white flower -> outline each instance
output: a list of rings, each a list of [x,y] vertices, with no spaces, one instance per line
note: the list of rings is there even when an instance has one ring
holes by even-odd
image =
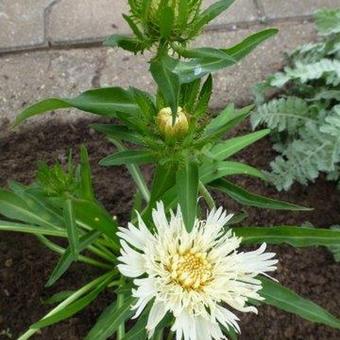
[[[171,212],[170,223],[166,217],[163,204],[159,202],[152,215],[156,231],[152,234],[139,216],[138,228],[131,224],[127,228],[120,228],[118,235],[121,239],[121,255],[118,259],[122,263],[117,266],[124,276],[134,278],[136,288],[132,293],[137,299],[137,303],[132,307],[136,310],[135,319],[139,316],[149,302],[153,301],[146,327],[150,337],[158,324],[169,311],[176,319],[171,329],[176,333],[176,339],[195,340],[226,339],[222,332],[221,327],[227,328],[231,327],[240,332],[237,316],[229,310],[231,308],[243,312],[257,312],[256,308],[247,304],[248,299],[263,300],[258,292],[261,288],[261,283],[255,276],[276,270],[277,259],[273,259],[275,253],[265,253],[266,243],[258,249],[250,252],[237,252],[241,239],[234,236],[231,230],[225,231],[224,226],[233,215],[228,215],[222,209],[212,210],[205,221],[196,221],[192,231],[187,233],[179,208],[176,215]]]

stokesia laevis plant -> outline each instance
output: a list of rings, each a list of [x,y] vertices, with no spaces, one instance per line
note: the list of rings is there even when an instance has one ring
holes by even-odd
[[[247,118],[253,106],[237,109],[231,104],[215,116],[209,113],[208,106],[213,90],[213,73],[236,63],[277,32],[272,27],[253,34],[230,48],[191,48],[189,44],[207,24],[230,6],[233,0],[221,0],[202,10],[201,1],[173,0],[130,0],[130,14],[124,16],[133,31],[133,36],[112,35],[104,44],[138,53],[148,49],[155,53],[150,61],[150,71],[157,86],[157,93],[153,94],[134,88],[107,87],[87,91],[74,98],[49,98],[27,108],[17,117],[16,124],[47,111],[73,107],[88,112],[114,119],[111,123],[91,125],[106,136],[118,151],[100,161],[103,166],[126,166],[136,186],[131,222],[127,229],[98,202],[93,188],[87,148],[81,147],[79,164],[75,164],[70,154],[67,169],[60,164],[54,166],[40,165],[36,181],[28,186],[11,182],[8,190],[0,190],[0,230],[32,233],[46,246],[61,256],[45,285],[52,286],[66,273],[71,264],[78,261],[101,269],[104,273],[75,291],[60,292],[46,301],[57,305],[18,339],[27,339],[40,330],[71,317],[88,306],[105,290],[111,293],[111,301],[84,339],[89,340],[107,339],[113,336],[118,340],[153,339],[202,340],[235,338],[240,329],[235,312],[256,312],[260,303],[269,304],[306,319],[339,329],[340,321],[321,307],[303,298],[266,276],[277,267],[273,252],[265,252],[266,244],[289,244],[296,247],[340,245],[340,231],[300,227],[238,227],[246,213],[228,215],[216,205],[210,190],[220,191],[241,204],[260,208],[299,211],[307,208],[257,195],[233,183],[229,176],[238,175],[266,179],[262,172],[251,166],[231,159],[235,154],[268,134],[268,129],[227,139],[225,134]],[[150,163],[154,168],[151,184],[147,183],[139,167]],[[249,245],[261,245],[257,250],[248,252],[239,249]],[[202,220],[204,206],[209,205],[210,211],[206,220]],[[135,322],[128,322],[135,314]]]
[[[225,339],[222,329],[233,328],[236,332],[240,331],[237,317],[229,308],[244,312],[257,312],[256,307],[248,305],[248,299],[263,300],[259,293],[262,287],[261,282],[256,276],[275,270],[277,261],[274,253],[265,253],[266,246],[265,242],[258,250],[247,252],[238,252],[241,239],[235,236],[231,230],[225,229],[226,224],[232,217],[220,208],[209,213],[206,220],[196,220],[191,233],[186,230],[180,208],[177,209],[177,213],[170,212],[170,221],[167,219],[163,204],[159,202],[153,213],[154,233],[144,223],[142,218],[138,215],[138,228],[131,224],[127,228],[120,228],[118,235],[121,239],[122,248],[118,268],[123,275],[129,278],[134,278],[135,289],[132,294],[137,300],[133,308],[136,312],[134,318],[139,317],[148,304],[152,304],[147,321],[146,327],[149,337],[152,337],[157,326],[169,311],[174,318],[174,322],[171,328],[176,334],[177,339]]]

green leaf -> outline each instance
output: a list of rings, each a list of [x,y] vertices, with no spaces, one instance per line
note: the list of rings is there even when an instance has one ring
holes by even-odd
[[[197,104],[194,111],[194,116],[199,117],[204,114],[205,114],[208,108],[208,105],[212,94],[213,88],[212,89],[213,85],[212,77],[213,76],[209,75],[202,88],[199,95]]]
[[[47,210],[48,209],[41,209],[38,211],[33,211],[32,206],[34,202],[30,202],[30,206],[20,197],[12,192],[6,191],[0,189],[0,214],[10,219],[17,220],[28,223],[36,224],[46,228],[47,226],[54,229],[60,229],[59,225],[54,224],[55,220],[51,222],[51,216]]]
[[[114,302],[108,307],[104,311],[99,318],[95,325],[90,331],[85,338],[85,340],[105,340],[114,334],[117,330],[120,325],[131,317],[135,312],[130,309],[135,301],[136,298],[130,297],[125,300],[123,305],[120,307],[118,307],[116,302]]]
[[[270,129],[266,129],[243,136],[232,138],[220,144],[215,145],[209,152],[210,157],[216,160],[223,160],[228,158],[250,145],[261,139],[270,133]]]
[[[190,83],[184,84],[183,84],[180,91],[182,96],[181,99],[181,106],[188,112],[194,112],[194,108],[196,101],[197,98],[200,91],[201,79],[197,79]]]
[[[288,244],[294,247],[329,246],[335,246],[340,245],[340,231],[317,228],[293,227],[285,226],[287,227],[245,227],[235,228],[234,231],[237,236],[242,237],[242,242],[246,244],[259,244],[265,242],[269,244]]]
[[[153,122],[154,119],[157,113],[157,110],[154,103],[154,99],[150,94],[146,92],[130,86],[130,90],[134,97],[134,99],[137,104],[140,108],[140,109],[143,114],[144,118],[148,120]]]
[[[172,164],[167,164],[163,165],[158,165],[155,170],[153,182],[152,186],[150,202],[149,204],[151,205],[161,198],[161,196],[175,184],[176,178],[176,166]]]
[[[76,224],[75,217],[73,209],[72,201],[71,199],[67,199],[64,204],[64,211],[65,223],[68,237],[70,250],[73,260],[77,260],[79,253],[80,249],[79,248],[79,237],[78,230]]]
[[[64,220],[62,213],[58,206],[55,206],[47,196],[39,189],[32,187],[27,187],[19,183],[11,181],[9,185],[10,189],[24,201],[29,211],[39,217],[43,221],[41,226],[46,227],[46,225],[57,228],[58,227],[63,228],[65,227]]]
[[[134,181],[144,198],[147,203],[150,199],[150,193],[143,175],[140,169],[137,165],[133,164],[128,164],[126,166]],[[115,144],[118,150],[122,152],[127,150],[127,148],[122,144],[118,141],[114,139],[110,139],[111,142]]]
[[[225,52],[237,61],[239,61],[249,54],[250,53],[259,45],[266,40],[272,37],[278,33],[278,29],[274,28],[269,28],[255,33],[249,36],[240,43],[230,48],[224,49],[222,50]]]
[[[143,313],[138,319],[136,323],[125,335],[122,340],[136,340],[134,339],[143,340],[147,340],[148,338],[147,329],[146,331],[146,326],[149,314],[148,312],[148,308],[146,308]]]
[[[140,29],[138,27],[131,18],[131,17],[125,14],[122,15],[125,20],[128,24],[138,39],[143,40],[144,38],[144,36]]]
[[[176,184],[179,204],[180,204],[183,217],[185,225],[188,231],[192,230],[196,216],[197,210],[198,188],[199,182],[198,171],[198,167],[196,163],[192,161],[188,160],[183,166],[178,169],[176,177],[177,177]]]
[[[84,111],[104,116],[115,117],[116,112],[130,113],[131,114],[139,113],[139,108],[134,102],[130,92],[118,87],[112,87],[110,88],[104,88],[87,91],[75,98],[70,99],[66,98],[64,99],[52,98],[41,101],[27,108],[20,114],[16,117],[15,126],[21,123],[25,120],[33,116],[57,109],[74,107]]]
[[[119,126],[111,124],[100,124],[96,123],[98,124],[91,124],[90,126],[98,132],[103,133],[107,136],[113,138],[123,141],[125,141],[136,144],[141,145],[143,144],[143,140],[141,135],[130,129],[124,126],[119,125]]]
[[[149,46],[149,42],[132,37],[127,36],[123,35],[115,34],[104,40],[103,45],[106,46],[115,47],[119,47],[125,50],[135,53],[142,51]]]
[[[200,171],[200,180],[205,184],[209,183],[218,179],[222,177],[236,175],[244,175],[256,177],[261,179],[266,181],[266,179],[262,172],[253,167],[243,163],[228,161],[220,161],[218,162],[208,163],[201,166]]]
[[[118,152],[105,158],[101,160],[99,164],[103,166],[117,166],[127,164],[144,164],[151,163],[155,160],[155,156],[154,152],[145,150],[127,150],[129,151],[124,151]]]
[[[67,235],[65,231],[64,230],[60,230],[49,227],[43,227],[26,224],[23,224],[0,220],[0,231],[4,231],[17,232],[32,234],[37,235],[44,235],[60,237],[66,237]]]
[[[50,276],[47,283],[46,282],[46,287],[51,287],[67,270],[70,266],[74,260],[74,257],[71,250],[70,246],[69,246],[59,260],[56,266]],[[79,253],[84,250],[96,240],[101,234],[101,232],[97,231],[92,231],[81,237],[79,241],[78,252]]]
[[[243,205],[253,206],[255,207],[267,209],[285,210],[296,211],[308,211],[312,209],[286,202],[269,198],[252,193],[243,188],[232,183],[224,179],[219,179],[208,184],[213,188],[227,194],[229,196],[234,200],[239,203]]]
[[[173,73],[165,66],[164,62],[164,58],[151,62],[150,70],[154,79],[156,82],[162,95],[166,101],[166,103],[172,110],[173,114],[176,114],[179,100],[180,84],[179,80],[177,75]]]
[[[70,297],[71,295],[75,293],[75,291],[63,291],[58,293],[57,293],[47,299],[43,301],[43,304],[54,304],[59,303]]]
[[[228,49],[221,49],[219,50],[225,54],[221,54],[218,59],[216,51],[215,58],[205,57],[194,58],[187,62],[179,61],[169,57],[164,59],[165,65],[174,73],[178,75],[181,83],[186,83],[191,82],[196,79],[201,78],[207,74],[212,73],[229,66],[233,65],[250,53],[262,42],[275,35],[279,30],[271,28],[256,33],[248,37],[240,43]],[[213,53],[212,50],[201,49],[197,49],[192,53]],[[188,57],[190,55],[190,51],[186,51],[180,50],[180,53],[187,53]]]
[[[236,122],[238,121],[237,119],[242,117],[243,119],[248,116],[254,107],[254,105],[251,105],[243,108],[239,110],[235,109],[234,105],[230,103],[225,109],[209,122],[205,129],[205,134],[208,135],[215,132],[219,130],[228,124],[234,121]]]
[[[95,200],[95,197],[92,184],[91,171],[87,150],[85,146],[81,146],[80,153],[80,167],[81,189],[81,197],[84,199],[91,200]]]
[[[174,23],[175,16],[174,11],[171,7],[167,6],[163,6],[165,7],[161,8],[160,15],[160,33],[162,38],[167,39],[171,36],[172,31]]]
[[[78,200],[74,199],[73,202],[73,207],[76,218],[77,223],[89,227],[93,230],[97,230],[103,233],[107,236],[112,240],[114,240],[117,238],[115,234],[117,230],[117,223],[112,217],[102,206],[95,202],[83,200]]]
[[[40,329],[51,325],[59,322],[68,318],[69,318],[83,309],[89,304],[96,299],[99,294],[104,290],[112,279],[114,273],[98,284],[98,286],[89,293],[83,297],[82,297],[76,301],[50,316],[46,317],[34,324],[29,328],[33,329]]]
[[[259,294],[265,299],[264,303],[268,304],[283,310],[297,315],[309,321],[326,325],[340,330],[340,321],[327,311],[316,304],[308,300],[301,297],[294,292],[267,278],[261,277],[262,287],[263,287]]]
[[[229,7],[232,5],[235,0],[223,0],[216,2],[203,11],[199,16],[197,20],[197,21],[194,22],[192,30],[192,34],[193,36],[197,34],[202,28],[219,15]]]
[[[197,141],[197,144],[203,145],[209,142],[220,138],[226,133],[239,124],[249,116],[249,107],[243,108],[245,109],[235,111],[231,109],[225,110],[217,117],[210,122],[206,127],[204,131],[201,139]],[[231,112],[230,114],[227,112]]]

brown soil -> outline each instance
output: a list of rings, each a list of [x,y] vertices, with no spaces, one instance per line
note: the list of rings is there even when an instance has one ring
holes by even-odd
[[[80,144],[84,143],[89,147],[97,196],[112,213],[116,214],[121,221],[127,220],[134,188],[126,169],[119,167],[107,169],[98,166],[98,160],[114,150],[103,138],[87,128],[89,122],[80,122],[75,125],[49,125],[34,129],[23,134],[14,134],[8,139],[0,140],[0,185],[4,187],[9,180],[15,180],[29,184],[34,177],[37,160],[44,160],[52,163],[57,159],[63,162],[69,146],[76,152]],[[9,233],[1,233],[0,240],[0,335],[0,339],[15,338],[46,313],[50,307],[42,304],[41,300],[59,291],[75,289],[95,275],[97,271],[80,264],[73,265],[68,273],[52,288],[46,289],[44,285],[57,260],[56,256],[45,248],[32,236]],[[313,300],[340,318],[340,265],[335,263],[330,253],[324,248],[295,249],[288,246],[270,247],[278,253],[280,261],[277,277],[283,284],[305,297]],[[313,212],[294,213],[245,208],[249,216],[243,225],[300,225],[307,221],[317,226],[326,227],[340,222],[340,196],[333,183],[327,182],[322,178],[307,187],[295,185],[289,193],[277,193],[273,187],[265,187],[262,183],[246,178],[237,178],[238,183],[255,192],[316,208]],[[267,306],[260,307],[259,315],[241,315],[242,339],[305,339],[340,339],[340,333],[330,328],[306,322],[297,317]],[[113,298],[107,292],[86,310],[67,321],[44,330],[36,339],[82,339],[102,310]],[[269,140],[263,140],[238,156],[238,160],[243,160],[260,168],[266,168],[273,157]],[[241,207],[219,194],[219,200],[230,211],[237,211]],[[245,126],[237,132],[244,133],[249,129]],[[150,172],[145,170],[147,176]]]

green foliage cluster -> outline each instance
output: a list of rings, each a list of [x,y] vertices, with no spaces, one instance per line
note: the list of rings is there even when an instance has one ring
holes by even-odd
[[[238,44],[229,48],[188,48],[185,42],[195,37],[204,26],[232,4],[232,0],[219,0],[204,11],[200,10],[201,1],[165,0],[130,0],[130,16],[125,16],[134,33],[133,37],[112,36],[107,42],[136,53],[155,46],[156,52],[150,63],[150,71],[158,88],[154,95],[132,87],[125,89],[118,87],[101,88],[87,91],[74,98],[50,98],[30,106],[17,116],[16,124],[48,111],[71,107],[111,119],[112,123],[92,125],[96,130],[104,134],[116,147],[116,152],[100,161],[103,166],[126,166],[136,185],[134,207],[141,215],[147,226],[152,230],[151,213],[157,201],[162,200],[167,212],[179,204],[182,209],[184,223],[188,231],[192,230],[195,218],[203,208],[198,202],[199,193],[211,209],[216,206],[209,190],[220,191],[241,204],[268,209],[303,210],[307,208],[257,195],[233,183],[229,178],[234,175],[249,176],[266,180],[262,172],[251,166],[231,159],[235,154],[267,135],[271,131],[267,129],[228,139],[225,134],[249,116],[253,106],[237,109],[232,104],[213,117],[207,114],[209,101],[213,90],[212,73],[235,64],[265,40],[273,36],[278,30],[267,29],[251,35]],[[130,329],[124,328],[132,315],[131,306],[136,301],[131,295],[132,284],[117,271],[120,253],[119,238],[116,233],[120,223],[97,201],[93,188],[87,149],[83,146],[80,151],[80,164],[75,165],[70,158],[65,170],[60,164],[50,167],[43,165],[39,168],[36,181],[28,186],[10,182],[9,189],[0,189],[0,230],[34,234],[46,247],[61,255],[47,282],[47,286],[52,286],[64,275],[72,263],[78,261],[100,268],[104,273],[78,290],[62,292],[51,297],[46,303],[57,304],[52,310],[18,339],[28,339],[41,329],[71,317],[88,306],[105,290],[112,291],[113,300],[100,316],[85,339],[106,339],[114,336],[119,339],[147,339],[146,324],[149,305]],[[232,230],[247,246],[265,242],[269,244],[289,244],[295,247],[319,246],[340,247],[340,231],[298,227],[236,227]],[[296,314],[308,320],[340,329],[340,321],[325,310],[275,282],[259,275],[262,285],[261,295],[266,298],[263,302]],[[155,166],[152,182],[148,185],[139,168],[146,163]],[[172,319],[168,315],[159,324],[153,339],[161,339],[163,329],[170,328]],[[324,134],[334,134],[334,117],[328,116],[328,125],[324,127]],[[237,225],[245,215],[239,214],[229,222]],[[294,130],[294,125],[287,120],[280,125]],[[309,111],[309,105],[300,100],[301,110]],[[224,333],[234,339],[236,335],[224,328]],[[170,112],[171,124],[165,115],[160,116],[161,112]],[[182,124],[180,134],[176,134],[176,124]],[[137,221],[136,215],[132,214],[132,224]],[[174,50],[183,58],[175,58]]]
[[[338,181],[340,177],[340,9],[336,10],[321,10],[315,14],[316,25],[320,36],[320,42],[306,44],[293,51],[288,57],[288,65],[283,71],[269,77],[266,82],[258,85],[255,90],[256,96],[257,108],[251,116],[253,128],[265,123],[272,130],[276,143],[274,147],[280,154],[271,164],[272,171],[268,175],[279,190],[288,190],[295,181],[305,184],[316,179],[321,171],[326,173],[328,179]],[[281,97],[266,102],[265,95],[269,91],[279,91]]]

